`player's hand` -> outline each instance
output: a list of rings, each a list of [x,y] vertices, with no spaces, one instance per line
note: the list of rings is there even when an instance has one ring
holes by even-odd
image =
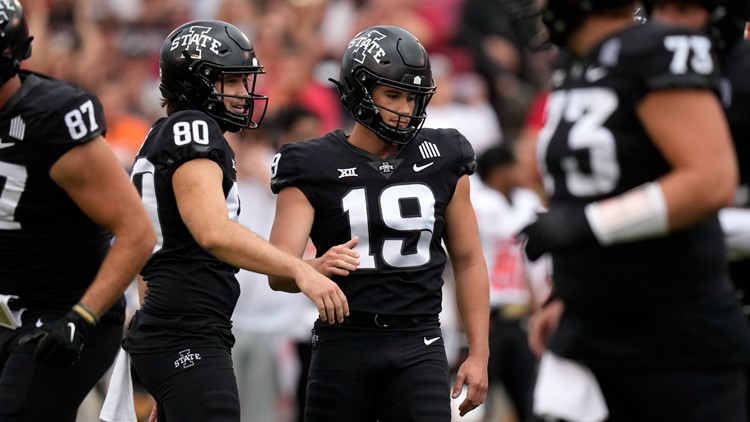
[[[57,367],[70,366],[78,360],[86,337],[94,325],[89,323],[83,316],[74,310],[70,310],[63,318],[46,323],[30,335],[21,339],[18,344],[24,344],[38,339],[38,343],[34,357],[35,361]]]
[[[155,403],[149,416],[148,421],[149,422],[157,422],[158,412],[158,405]]]
[[[359,243],[359,237],[355,236],[344,244],[334,246],[327,251],[324,255],[311,261],[310,264],[320,273],[328,277],[332,275],[347,276],[351,272],[356,270],[360,263],[359,258],[360,254],[352,249]]]
[[[549,339],[556,329],[564,309],[564,304],[561,299],[554,299],[537,311],[529,320],[529,346],[538,359],[545,349]]]
[[[522,229],[518,236],[525,245],[525,253],[532,262],[545,253],[567,249],[571,247],[587,244],[594,244],[596,239],[587,220],[582,207],[559,206],[553,208],[546,212],[538,214],[538,219]]]
[[[305,262],[301,267],[295,281],[301,292],[314,302],[318,310],[320,319],[328,322],[332,324],[338,321],[340,323],[344,321],[344,317],[349,315],[349,307],[347,299],[343,292],[337,284],[316,270]]]
[[[485,400],[488,387],[487,360],[470,354],[460,366],[458,370],[452,392],[452,398],[455,399],[459,397],[463,389],[464,384],[468,386],[466,397],[459,406],[459,415],[462,417],[482,404]]]

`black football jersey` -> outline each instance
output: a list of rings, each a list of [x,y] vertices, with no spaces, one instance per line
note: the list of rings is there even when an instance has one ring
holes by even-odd
[[[750,41],[745,40],[736,45],[728,54],[723,63],[723,75],[721,87],[722,98],[733,139],[740,171],[740,187],[738,188],[735,205],[750,208],[750,77]],[[750,305],[750,259],[744,259],[730,262],[730,272],[736,287],[743,291],[742,300],[745,305]]]
[[[561,355],[584,360],[590,364],[611,363],[737,361],[748,357],[747,329],[741,320],[727,281],[725,252],[717,217],[711,217],[686,229],[658,238],[605,247],[595,246],[574,248],[552,254],[555,288],[566,304],[566,315],[550,347]],[[539,137],[538,156],[551,209],[560,203],[580,206],[617,195],[666,174],[671,168],[650,140],[636,114],[639,101],[654,90],[677,88],[718,91],[718,67],[712,55],[710,41],[700,33],[681,28],[650,23],[630,27],[611,36],[596,46],[584,57],[576,57],[567,51],[562,51],[555,64],[545,126]]]
[[[236,221],[239,214],[239,197],[237,191],[234,154],[215,120],[203,112],[191,110],[174,113],[168,117],[159,119],[152,128],[136,157],[132,172],[132,179],[152,220],[158,239],[154,252],[145,265],[141,273],[149,286],[138,322],[173,330],[181,329],[199,336],[212,331],[205,328],[231,329],[230,318],[239,295],[239,285],[235,278],[236,268],[221,261],[197,243],[181,219],[172,186],[172,176],[178,167],[191,159],[204,158],[215,161],[223,171],[223,186],[229,217]],[[170,341],[161,332],[159,345]]]
[[[78,301],[94,278],[111,243],[111,234],[88,218],[71,199],[49,176],[50,168],[63,154],[104,134],[106,127],[101,105],[94,95],[74,85],[29,72],[21,71],[22,86],[0,110],[0,293],[17,295],[30,304],[30,308],[56,311],[65,311]],[[120,303],[112,311],[112,315],[124,311]]]
[[[750,76],[750,41],[746,40],[738,44],[731,50],[723,63],[721,87],[722,100],[732,135],[740,169],[740,178],[741,186],[738,197],[738,205],[750,207]]]
[[[361,263],[357,270],[344,277],[333,276],[347,297],[353,311],[399,315],[438,314],[441,306],[442,273],[446,262],[446,253],[441,243],[446,229],[445,210],[454,192],[458,179],[465,174],[472,174],[477,164],[472,147],[463,135],[453,129],[422,129],[414,140],[385,160],[350,144],[342,130],[334,131],[321,138],[284,145],[273,160],[271,188],[276,193],[288,186],[298,187],[305,195],[316,212],[310,236],[319,256],[335,245],[344,243],[356,235],[361,239],[355,250],[359,251]]]

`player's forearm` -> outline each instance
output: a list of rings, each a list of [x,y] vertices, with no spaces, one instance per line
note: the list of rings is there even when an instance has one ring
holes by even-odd
[[[268,275],[275,280],[286,280],[293,283],[300,271],[300,266],[306,265],[302,260],[276,247],[253,232],[235,222],[227,220],[225,224],[215,227],[210,235],[200,237],[199,244],[224,262],[236,267],[255,272]]]
[[[152,252],[156,240],[151,231],[146,235],[137,235],[117,237],[101,265],[96,277],[80,301],[87,306],[99,316],[103,314],[119,299],[130,284],[135,279]]]
[[[715,213],[721,208],[731,205],[734,198],[737,177],[736,166],[730,161],[724,169],[716,169],[701,172],[688,170],[676,170],[659,180],[663,191],[669,213],[669,224],[671,229],[675,230],[689,226]]]
[[[466,333],[470,354],[485,357],[489,356],[488,336],[489,330],[489,290],[486,269],[478,267],[456,272],[456,293],[458,310]]]

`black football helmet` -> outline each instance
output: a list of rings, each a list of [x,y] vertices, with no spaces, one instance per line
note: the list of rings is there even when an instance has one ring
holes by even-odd
[[[29,37],[28,27],[23,10],[22,6],[18,0],[0,2],[0,52],[0,85],[4,84],[11,78],[16,75],[20,67],[21,62],[30,57],[32,37]]]
[[[417,134],[422,126],[426,117],[425,109],[436,89],[432,76],[430,61],[425,48],[413,34],[399,27],[382,25],[368,28],[357,34],[349,43],[343,57],[339,81],[329,79],[337,86],[342,104],[352,115],[354,119],[377,134],[380,139],[391,144],[402,145],[408,144]],[[396,88],[416,94],[416,105],[411,115],[405,115],[375,104],[371,96],[372,89],[378,84]],[[403,128],[392,126],[385,123],[379,114],[378,106],[398,115],[400,119],[408,120],[407,126]]]
[[[541,17],[543,8],[539,6],[535,0],[507,0],[504,4],[508,13],[513,30],[523,44],[531,51],[540,51],[551,47],[548,30],[543,23]]]
[[[554,44],[563,47],[567,45],[567,37],[580,26],[589,14],[601,12],[610,9],[630,4],[636,3],[636,0],[547,0],[547,4],[542,14],[542,19],[549,32],[550,41]]]
[[[743,39],[748,21],[750,21],[750,1],[746,0],[669,0],[675,3],[691,3],[700,5],[710,13],[709,21],[705,29],[711,38],[715,48],[720,54],[730,49],[738,42]],[[658,0],[643,0],[646,10],[650,13],[655,4],[662,3]]]
[[[254,93],[257,75],[265,72],[256,56],[251,42],[238,28],[226,22],[214,20],[201,20],[186,23],[177,28],[165,39],[160,52],[160,90],[164,98],[175,102],[180,109],[195,109],[204,111],[215,119],[224,131],[237,132],[245,128],[255,129],[259,126],[267,110],[268,97]],[[223,87],[225,77],[233,75],[247,76],[245,84],[248,94],[240,96],[225,94]],[[239,98],[245,100],[245,112],[239,115],[226,109],[224,102],[225,97]],[[221,82],[220,90],[215,87],[214,82]]]

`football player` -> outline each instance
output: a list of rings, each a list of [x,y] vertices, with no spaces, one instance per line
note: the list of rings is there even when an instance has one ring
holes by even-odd
[[[308,379],[305,422],[329,421],[451,421],[450,397],[456,398],[468,386],[466,398],[459,406],[461,416],[481,405],[487,391],[488,337],[488,275],[479,240],[475,215],[469,197],[469,178],[476,166],[475,154],[465,136],[453,129],[421,129],[427,105],[435,91],[428,54],[414,35],[396,26],[373,26],[354,36],[344,53],[338,86],[342,104],[356,122],[350,134],[338,129],[320,138],[284,145],[274,158],[271,183],[278,200],[270,242],[300,257],[310,236],[319,254],[340,246],[339,259],[346,262],[330,275],[348,297],[351,313],[342,324],[332,326],[320,320],[315,323],[312,338],[313,353]],[[459,369],[452,389],[440,323],[442,275],[447,259],[444,243],[450,256],[456,282],[458,307],[468,339],[469,354]],[[282,277],[272,277],[272,288],[294,292],[294,286]]]
[[[105,140],[106,127],[101,105],[95,95],[77,86],[18,68],[31,55],[31,41],[24,11],[19,1],[5,1],[0,4],[0,222],[0,321],[0,421],[75,421],[79,405],[112,364],[122,339],[125,303],[123,293],[147,259],[156,241],[156,236],[136,191]]]
[[[543,399],[556,380],[546,375],[561,367],[577,367],[578,380],[591,391],[600,391],[603,400],[594,420],[627,421],[704,420],[747,421],[742,370],[750,358],[750,335],[729,279],[717,210],[732,203],[739,174],[728,127],[718,96],[718,65],[713,59],[710,39],[700,31],[656,23],[636,24],[631,15],[637,2],[626,0],[549,0],[542,15],[552,42],[561,48],[554,66],[545,126],[540,135],[537,153],[550,209],[522,231],[531,260],[548,251],[553,256],[553,299],[531,322],[531,342],[537,353],[546,347],[540,365],[534,407],[537,414],[578,416],[593,409],[582,396],[566,401],[562,409]]]
[[[156,121],[135,160],[132,178],[152,219],[159,238],[155,250],[141,273],[148,287],[142,308],[134,314],[124,343],[140,381],[155,399],[158,420],[197,421],[238,421],[240,416],[238,393],[232,365],[231,350],[233,343],[231,316],[239,296],[239,285],[235,277],[238,268],[294,279],[297,287],[316,303],[322,321],[339,322],[348,311],[346,299],[338,286],[303,261],[276,248],[237,222],[240,209],[233,152],[223,133],[257,128],[264,116],[268,98],[255,92],[256,77],[264,71],[248,38],[233,25],[219,21],[207,20],[184,23],[168,35],[160,51],[161,92],[168,116]]]
[[[720,88],[722,101],[732,135],[740,169],[740,184],[732,207],[722,209],[719,214],[720,221],[725,234],[725,239],[730,260],[730,273],[735,284],[746,307],[750,304],[750,118],[750,81],[747,77],[750,72],[750,41],[743,39],[747,22],[750,18],[750,0],[657,0],[647,3],[651,11],[651,17],[657,21],[688,26],[706,31],[712,40],[721,65],[722,81]]]

